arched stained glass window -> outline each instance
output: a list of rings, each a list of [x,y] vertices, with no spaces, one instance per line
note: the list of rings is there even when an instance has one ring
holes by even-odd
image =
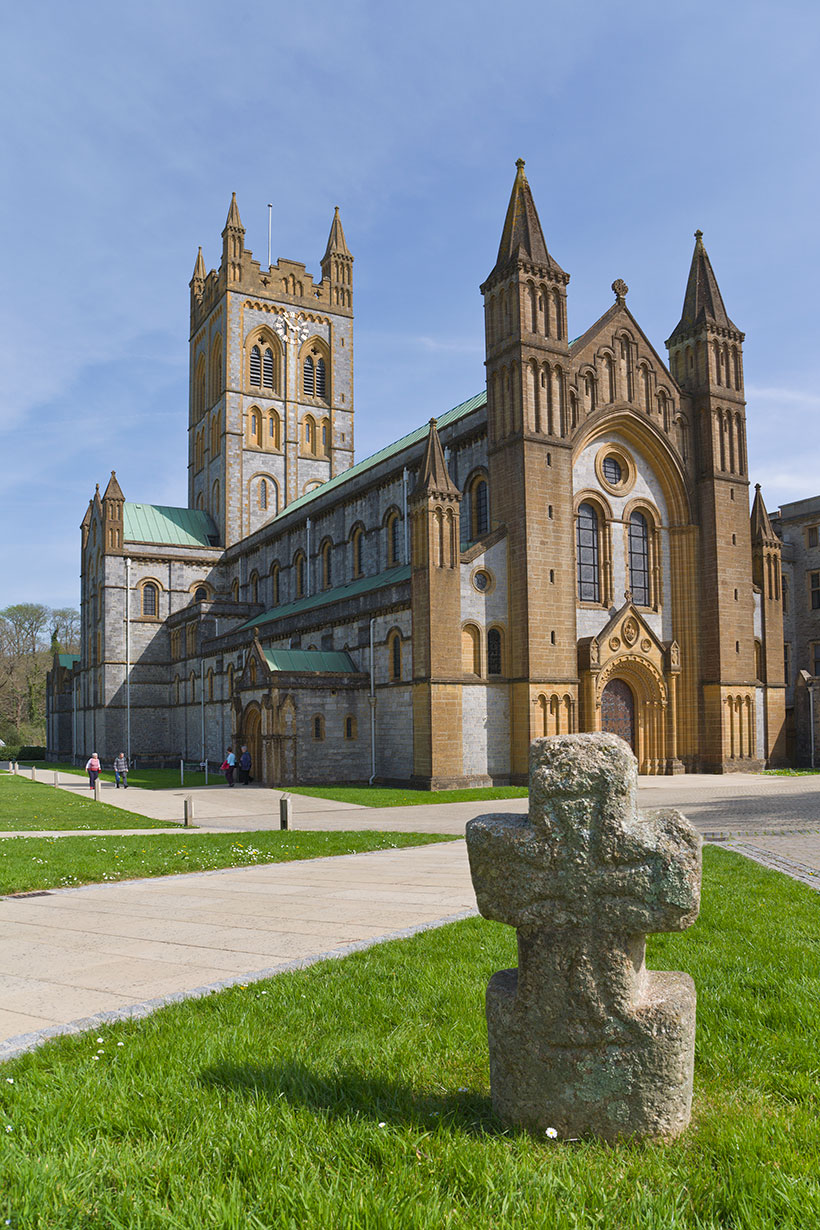
[[[473,487],[474,507],[474,538],[481,537],[489,531],[489,510],[488,487],[486,480],[480,479]]]
[[[648,523],[645,516],[638,511],[631,513],[629,525],[629,566],[632,601],[639,606],[650,606],[649,545]]]
[[[502,672],[502,641],[501,632],[495,628],[491,628],[487,635],[487,667],[488,675],[500,675]]]
[[[599,548],[598,543],[598,517],[595,509],[590,503],[583,503],[578,507],[576,537],[578,585],[578,597],[581,602],[600,602]]]

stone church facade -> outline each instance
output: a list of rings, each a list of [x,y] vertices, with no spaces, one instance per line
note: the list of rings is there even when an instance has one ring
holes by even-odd
[[[631,743],[644,773],[749,770],[785,757],[781,554],[758,489],[750,517],[743,382],[743,335],[729,318],[699,231],[679,322],[669,337],[666,362],[631,314],[619,279],[610,308],[573,342],[568,339],[567,275],[547,248],[524,169],[519,161],[496,262],[484,285],[487,389],[358,464],[353,464],[353,260],[336,210],[317,283],[299,262],[280,261],[269,269],[252,260],[234,197],[225,226],[220,267],[207,273],[200,248],[191,283],[188,508],[129,503],[115,478],[92,498],[82,523],[82,654],[55,660],[48,687],[48,739],[51,758],[82,759],[95,749],[109,761],[122,748],[145,763],[223,758],[227,745],[249,744],[258,777],[269,785],[374,780],[432,786],[526,782],[528,745],[537,735],[611,729]]]

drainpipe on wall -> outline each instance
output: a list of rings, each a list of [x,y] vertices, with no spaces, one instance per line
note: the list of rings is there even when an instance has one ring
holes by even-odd
[[[310,596],[312,591],[311,588],[311,571],[312,567],[311,552],[311,530],[312,526],[311,519],[307,517],[306,522],[306,571],[305,582],[306,596]]]
[[[126,757],[129,767],[131,762],[131,685],[130,672],[131,668],[130,621],[131,564],[131,560],[128,556],[125,561],[126,577],[125,612],[125,672],[126,694]]]
[[[369,622],[370,662],[370,693],[369,697],[370,713],[371,759],[371,775],[367,784],[372,785],[376,775],[376,710],[374,644],[374,630],[375,618],[371,618]]]
[[[205,685],[204,660],[201,658],[200,665],[201,684],[200,688],[201,698],[200,702],[201,734],[201,762],[205,762]]]
[[[814,686],[813,682],[808,684],[810,727],[811,755],[811,768],[815,770],[815,726],[814,703],[813,696]]]

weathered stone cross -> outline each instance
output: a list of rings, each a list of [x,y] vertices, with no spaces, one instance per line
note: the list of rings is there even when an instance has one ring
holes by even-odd
[[[644,963],[646,932],[684,930],[698,917],[701,838],[678,811],[639,812],[637,808],[637,763],[626,743],[612,734],[589,734],[537,739],[530,749],[530,816],[487,815],[468,822],[467,839],[472,877],[481,914],[517,928],[519,968],[495,973],[488,986],[486,1003],[493,1103],[503,1119],[533,1129],[555,1129],[560,1137],[673,1136],[687,1127],[691,1108],[695,1023],[695,989],[688,974],[648,972]]]

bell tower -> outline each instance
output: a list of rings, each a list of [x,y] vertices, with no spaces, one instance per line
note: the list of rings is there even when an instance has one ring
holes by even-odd
[[[273,266],[262,266],[245,243],[245,228],[233,193],[222,237],[220,268],[207,272],[200,248],[191,280],[189,455],[189,507],[207,510],[216,524],[221,544],[229,546],[254,532],[293,501],[350,466],[353,458],[353,366],[352,255],[348,250],[337,206],[321,265],[322,279],[316,283],[303,262],[281,259]]]
[[[577,716],[577,674],[571,436],[568,385],[570,367],[566,295],[569,276],[549,253],[525,172],[523,159],[519,159],[495,266],[484,284],[490,492],[492,522],[507,528],[509,579],[509,674],[511,682],[511,773],[514,781],[527,781],[529,743],[543,732],[537,725],[537,695],[552,686],[570,697]]]
[[[700,231],[695,231],[695,243],[681,319],[667,342],[673,376],[692,402],[695,440],[695,484],[700,536],[701,671],[703,682],[703,766],[708,771],[723,772],[759,768],[756,746],[754,609],[750,589],[752,563],[742,346],[744,335],[728,316]]]

